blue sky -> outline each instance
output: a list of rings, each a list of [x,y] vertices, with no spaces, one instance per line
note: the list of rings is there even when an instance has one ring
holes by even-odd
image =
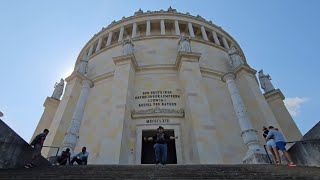
[[[25,139],[29,140],[43,112],[43,103],[47,96],[51,96],[54,84],[62,77],[66,77],[72,69],[78,54],[87,41],[95,34],[114,20],[119,20],[124,16],[129,17],[140,8],[144,11],[166,9],[171,6],[181,12],[189,12],[194,15],[198,14],[220,26],[236,39],[242,48],[250,65],[257,70],[263,68],[265,73],[270,73],[275,88],[280,88],[287,99],[287,106],[303,135],[320,120],[319,105],[320,93],[319,77],[318,73],[320,64],[319,52],[320,32],[320,10],[320,1],[314,0],[303,1],[293,0],[270,0],[266,1],[250,0],[243,1],[233,0],[216,1],[212,0],[191,1],[181,0],[171,0],[155,1],[147,0],[87,1],[73,0],[37,1],[33,0],[23,1],[10,0],[0,2],[0,78],[1,82],[0,97],[0,109],[5,115],[2,119]]]

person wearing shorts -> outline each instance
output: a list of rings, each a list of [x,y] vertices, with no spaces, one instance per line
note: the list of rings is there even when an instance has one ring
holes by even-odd
[[[272,154],[272,158],[274,163],[277,164],[278,162],[279,157],[278,156],[278,150],[276,146],[276,144],[273,137],[271,137],[266,143],[267,147]],[[263,126],[263,134],[264,138],[266,138],[269,132],[269,131],[267,127]]]
[[[269,132],[266,138],[267,142],[271,137],[274,137],[275,142],[278,149],[281,150],[289,162],[288,166],[296,166],[293,162],[291,157],[287,150],[286,149],[285,144],[286,146],[286,140],[285,140],[283,135],[280,131],[275,129],[273,126],[269,126]],[[281,161],[279,157],[277,160],[278,160],[277,165],[280,165],[281,163]],[[280,158],[279,154],[278,150],[277,152],[276,152]]]

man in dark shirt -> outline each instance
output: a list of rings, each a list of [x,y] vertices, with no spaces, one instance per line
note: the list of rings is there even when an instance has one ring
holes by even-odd
[[[34,148],[33,149],[32,159],[31,162],[25,165],[25,168],[31,168],[35,165],[32,164],[41,156],[41,152],[43,145],[43,144],[45,140],[47,135],[48,135],[49,131],[50,130],[46,129],[43,132],[43,133],[38,134],[33,140],[31,143],[31,144]]]
[[[64,150],[61,155],[61,156],[58,157],[57,161],[59,164],[60,165],[66,165],[68,160],[68,164],[70,164],[70,157],[71,155],[70,150],[68,147],[65,152]]]
[[[176,139],[179,137],[175,136],[169,136],[164,133],[164,128],[161,126],[159,126],[157,130],[158,130],[158,133],[152,137],[147,138],[145,137],[144,136],[144,140],[148,140],[150,141],[152,140],[156,142],[156,143],[153,147],[155,151],[156,160],[156,164],[162,163],[160,164],[165,165],[167,158],[167,146],[166,142],[170,140],[171,139]]]

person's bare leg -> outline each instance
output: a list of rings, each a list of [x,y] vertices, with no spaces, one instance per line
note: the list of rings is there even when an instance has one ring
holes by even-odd
[[[275,152],[274,151],[272,147],[270,148],[269,149],[269,150],[272,154],[272,158],[274,163],[276,164],[277,161]]]
[[[281,163],[281,161],[280,156],[278,150],[278,148],[276,147],[274,147],[272,148],[275,154],[276,160],[280,165]],[[278,165],[278,164],[277,163],[277,165]]]
[[[286,157],[286,158],[290,161],[288,162],[293,164],[292,158],[291,158],[290,154],[286,151],[282,151]]]

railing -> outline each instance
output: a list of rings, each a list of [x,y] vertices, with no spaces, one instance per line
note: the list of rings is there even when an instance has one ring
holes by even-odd
[[[303,140],[297,141],[292,141],[286,142],[287,144],[292,143],[299,143],[306,144],[307,142],[320,141],[320,139],[311,139],[307,140]],[[264,149],[267,155],[268,159],[271,165],[272,164],[273,164],[268,152],[267,147],[267,145],[263,145],[264,147]]]
[[[57,158],[60,148],[61,147],[49,146],[43,146],[41,147],[53,148],[57,148],[57,151],[55,157]]]
[[[31,146],[31,145],[27,143],[28,144],[21,143],[17,143],[2,141],[0,141],[0,143],[11,144],[13,144],[21,146],[26,146],[27,145]],[[57,148],[57,151],[55,157],[57,157],[60,149],[60,147],[52,146],[43,146],[41,147],[50,148]]]

